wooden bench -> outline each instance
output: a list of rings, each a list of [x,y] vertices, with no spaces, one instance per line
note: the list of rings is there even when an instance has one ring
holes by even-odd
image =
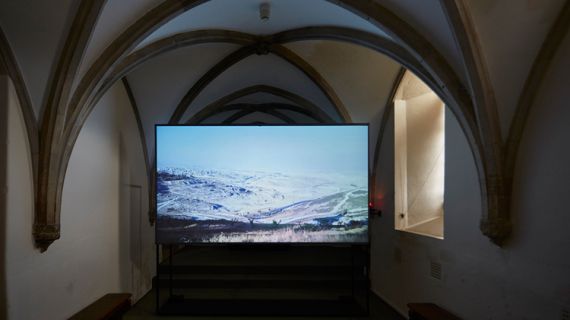
[[[412,320],[459,320],[461,319],[447,311],[443,309],[435,304],[431,303],[411,303],[407,305],[409,309],[409,319]]]
[[[114,293],[112,294],[107,294],[86,307],[71,317],[70,320],[98,320],[121,319],[124,314],[130,309],[131,303],[130,298],[132,294],[126,293]]]

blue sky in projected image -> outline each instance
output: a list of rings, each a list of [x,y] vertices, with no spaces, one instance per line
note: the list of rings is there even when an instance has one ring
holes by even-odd
[[[349,173],[367,174],[368,146],[368,128],[364,126],[194,126],[157,126],[157,158],[158,167],[177,167],[234,170],[297,173]]]

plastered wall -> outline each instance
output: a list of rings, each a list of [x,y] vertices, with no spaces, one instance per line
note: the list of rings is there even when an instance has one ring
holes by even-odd
[[[403,314],[407,313],[406,304],[412,302],[435,302],[464,319],[561,319],[563,310],[570,310],[570,235],[568,231],[570,216],[567,204],[570,194],[568,183],[570,176],[570,151],[567,146],[570,135],[570,109],[568,105],[570,94],[567,85],[570,81],[570,40],[567,36],[560,48],[542,85],[527,124],[518,157],[512,201],[513,236],[503,249],[493,245],[480,231],[481,202],[476,168],[466,140],[453,114],[446,110],[445,205],[445,241],[393,230],[393,208],[393,166],[393,118],[386,129],[379,162],[379,173],[376,183],[384,216],[372,219],[372,263],[371,274],[373,290]],[[444,272],[441,281],[430,277],[430,262],[440,263]]]
[[[6,268],[5,264],[6,236],[6,218],[7,176],[7,172],[6,168],[7,164],[7,138],[8,110],[7,106],[8,96],[8,90],[0,90],[0,318],[7,318],[7,304],[6,299],[7,295],[6,290]],[[8,88],[8,79],[4,74],[3,66],[0,63],[0,88]]]
[[[41,253],[34,247],[32,235],[33,207],[31,165],[24,123],[13,86],[9,84],[0,89],[8,91],[7,177],[6,232],[6,249],[7,315],[9,319],[65,319],[108,292],[130,291],[132,284],[124,280],[125,276],[121,271],[125,266],[138,270],[137,277],[148,277],[152,271],[154,257],[143,251],[142,258],[136,257],[136,269],[127,260],[134,260],[130,254],[125,255],[123,248],[137,246],[148,239],[149,227],[140,229],[145,233],[136,237],[142,241],[127,242],[131,237],[131,230],[124,222],[124,216],[135,214],[122,208],[120,198],[123,182],[121,174],[124,168],[120,160],[129,156],[129,166],[133,170],[128,181],[139,181],[141,156],[140,151],[133,147],[137,142],[130,133],[133,119],[129,119],[125,95],[121,87],[116,86],[106,94],[91,114],[80,134],[70,160],[63,191],[61,215],[61,236],[45,253]],[[127,150],[121,150],[121,145],[132,146]],[[131,252],[142,252],[134,247]]]
[[[121,109],[120,119],[121,125],[119,141],[120,163],[120,185],[119,196],[120,210],[119,227],[121,231],[119,237],[120,269],[121,291],[132,293],[132,302],[135,302],[147,293],[152,287],[152,278],[155,274],[155,246],[154,227],[149,224],[149,204],[148,179],[142,144],[135,117],[121,83],[116,90],[120,92],[121,105],[126,107]]]

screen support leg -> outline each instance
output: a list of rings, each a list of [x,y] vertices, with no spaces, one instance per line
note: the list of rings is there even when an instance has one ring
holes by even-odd
[[[369,244],[366,248],[366,256],[365,254],[366,259],[365,268],[366,268],[365,273],[366,289],[365,287],[366,293],[366,308],[367,314],[370,314],[370,292],[371,288],[370,277],[370,266],[371,268],[370,261],[370,254],[371,254],[370,250],[370,246]]]
[[[159,314],[160,306],[160,297],[159,299],[160,290],[159,286],[160,280],[160,274],[159,267],[160,263],[159,254],[159,244],[156,244],[156,269],[155,284],[154,282],[155,288],[155,310],[156,314]]]
[[[171,299],[173,295],[173,249],[172,245],[169,245],[169,299]]]
[[[354,301],[355,299],[355,270],[354,266],[355,264],[354,257],[354,253],[355,247],[353,246],[351,246],[351,297]]]

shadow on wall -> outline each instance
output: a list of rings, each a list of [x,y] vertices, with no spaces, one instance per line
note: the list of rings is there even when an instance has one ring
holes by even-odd
[[[151,276],[146,274],[143,259],[143,221],[146,221],[143,216],[142,201],[143,186],[133,183],[132,171],[132,159],[129,158],[129,152],[125,138],[121,134],[120,141],[120,193],[119,242],[120,266],[120,286],[122,291],[131,293],[133,302],[135,302],[143,296],[149,290],[145,286],[145,279]]]
[[[7,78],[0,68],[0,319],[7,319],[7,314],[6,275],[5,264],[6,244],[6,203],[7,183],[6,178],[7,172],[7,134],[8,100],[8,85]]]

